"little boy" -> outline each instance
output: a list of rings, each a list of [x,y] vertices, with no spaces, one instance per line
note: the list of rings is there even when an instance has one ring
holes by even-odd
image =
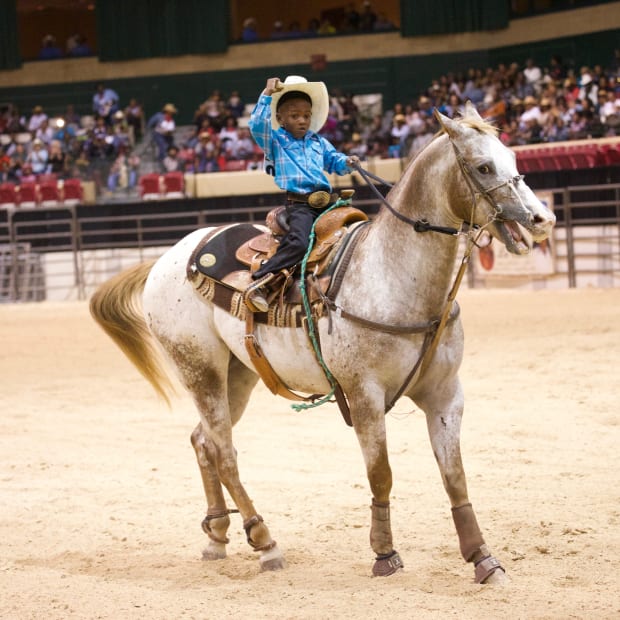
[[[359,158],[338,152],[332,144],[317,133],[326,121],[329,105],[329,98],[326,86],[321,82],[309,82],[300,76],[289,76],[283,83],[277,78],[269,78],[250,119],[249,128],[255,140],[275,166],[275,183],[287,193],[287,209],[289,220],[289,230],[283,238],[275,255],[263,263],[253,275],[254,282],[246,290],[244,298],[249,309],[253,312],[264,312],[268,310],[269,287],[278,281],[277,275],[283,270],[292,268],[305,256],[309,243],[309,236],[314,222],[322,212],[335,202],[330,182],[324,171],[343,175],[351,172],[351,167],[359,163]]]

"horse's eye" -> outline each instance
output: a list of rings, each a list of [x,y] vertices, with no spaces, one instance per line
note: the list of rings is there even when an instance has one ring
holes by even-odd
[[[491,171],[490,167],[486,164],[482,164],[484,165],[480,165],[477,169],[481,174],[486,175],[490,173]]]

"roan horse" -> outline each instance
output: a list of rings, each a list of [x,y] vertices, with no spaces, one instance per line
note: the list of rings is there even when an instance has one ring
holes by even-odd
[[[363,453],[372,497],[370,543],[376,556],[373,575],[390,575],[404,565],[392,544],[389,504],[392,479],[386,443],[385,414],[398,396],[407,396],[425,413],[431,444],[449,500],[463,558],[474,565],[475,580],[481,584],[505,580],[504,571],[485,543],[470,502],[460,452],[460,428],[464,402],[462,387],[457,374],[463,355],[463,331],[455,306],[448,312],[460,235],[466,235],[469,248],[484,229],[516,255],[529,251],[522,227],[538,242],[548,237],[556,218],[537,198],[518,173],[514,153],[501,143],[495,130],[468,104],[461,119],[452,119],[435,112],[442,129],[406,169],[352,253],[332,311],[315,322],[323,361],[348,398],[351,420]],[[258,378],[244,344],[244,322],[199,296],[187,279],[186,268],[190,256],[209,228],[190,233],[154,263],[135,266],[104,283],[91,299],[91,314],[165,399],[170,383],[158,349],[161,344],[197,406],[201,420],[191,437],[201,474],[208,507],[203,527],[210,540],[202,556],[208,560],[225,558],[230,512],[240,512],[249,543],[258,553],[263,571],[284,568],[284,558],[240,480],[231,431],[247,405]],[[310,394],[327,394],[330,378],[320,363],[304,329],[266,325],[257,325],[255,334],[278,376],[293,389]],[[226,488],[237,509],[228,509],[222,485]],[[437,337],[429,348],[429,333]],[[136,301],[142,293],[142,312]]]

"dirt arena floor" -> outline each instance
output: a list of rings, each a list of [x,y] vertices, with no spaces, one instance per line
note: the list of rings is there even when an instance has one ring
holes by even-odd
[[[397,618],[611,619],[620,617],[620,406],[620,289],[522,292],[504,290],[464,291],[459,295],[466,336],[466,356],[461,374],[467,398],[462,445],[472,501],[485,537],[508,571],[510,583],[496,588],[474,585],[472,568],[461,559],[447,501],[429,445],[423,415],[404,399],[387,419],[394,484],[391,501],[395,543],[406,569],[387,579],[371,578],[372,555],[369,545],[370,497],[357,441],[333,404],[299,414],[260,386],[235,434],[242,478],[288,560],[287,570],[260,574],[257,557],[247,545],[239,517],[233,514],[228,559],[211,563],[200,560],[206,537],[199,526],[206,509],[189,436],[197,420],[190,400],[181,394],[170,412],[90,318],[86,303],[53,303],[0,306],[2,400],[0,406],[0,618],[14,620],[83,618],[172,620],[178,618],[376,619]]]

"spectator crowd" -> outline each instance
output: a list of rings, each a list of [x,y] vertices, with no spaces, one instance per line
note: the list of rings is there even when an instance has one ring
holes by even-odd
[[[94,181],[101,196],[135,188],[148,150],[152,150],[152,160],[161,172],[178,171],[200,173],[224,170],[261,168],[263,159],[247,128],[247,112],[257,95],[247,102],[237,90],[227,94],[216,89],[194,109],[192,126],[180,128],[176,124],[177,108],[173,103],[167,103],[147,120],[137,96],[124,104],[114,90],[101,83],[93,94],[91,109],[79,115],[70,103],[61,117],[49,118],[42,106],[37,105],[28,113],[22,113],[12,103],[0,110],[0,182],[18,183],[45,174],[55,174],[59,179],[73,177]],[[331,89],[328,119],[321,131],[338,149],[361,158],[414,157],[432,138],[438,129],[433,113],[434,108],[451,117],[458,115],[467,100],[473,101],[481,115],[498,126],[501,140],[509,146],[595,138],[620,135],[620,52],[606,66],[568,68],[556,55],[542,68],[531,58],[521,66],[515,63],[439,76],[412,100],[395,103],[392,108],[369,116],[365,108],[360,108],[353,94]],[[142,158],[136,154],[138,145],[145,145]]]

